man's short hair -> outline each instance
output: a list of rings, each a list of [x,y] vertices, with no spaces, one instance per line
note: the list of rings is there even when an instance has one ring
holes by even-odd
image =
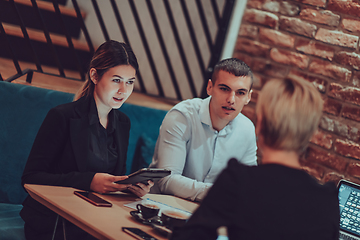
[[[235,76],[245,76],[243,77],[250,76],[251,78],[251,84],[250,89],[252,88],[253,82],[253,74],[249,66],[242,61],[236,58],[229,58],[220,61],[215,65],[211,80],[212,80],[213,84],[216,82],[217,75],[220,70],[222,70],[232,74]]]
[[[318,127],[319,121],[322,115],[323,101],[319,92],[311,83],[304,80],[294,80],[286,79],[282,80],[277,79],[269,81],[265,84],[259,96],[256,108],[256,114],[262,116],[261,127],[260,134],[263,138],[265,145],[275,149],[282,150],[296,151],[299,153],[306,149],[310,139]]]

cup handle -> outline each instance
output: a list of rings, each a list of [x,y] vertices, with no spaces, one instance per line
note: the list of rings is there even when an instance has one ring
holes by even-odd
[[[141,204],[137,204],[136,207],[138,212],[141,212],[141,209],[140,208]]]

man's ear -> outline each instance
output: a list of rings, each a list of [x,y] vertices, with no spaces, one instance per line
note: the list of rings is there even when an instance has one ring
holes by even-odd
[[[96,85],[98,81],[98,79],[97,72],[95,68],[91,68],[89,72],[89,76],[91,81]]]
[[[207,93],[210,97],[212,95],[212,91],[213,87],[214,87],[212,82],[210,78],[208,81],[207,88]]]
[[[250,90],[248,94],[248,98],[245,104],[246,106],[251,100],[252,92],[254,91]]]

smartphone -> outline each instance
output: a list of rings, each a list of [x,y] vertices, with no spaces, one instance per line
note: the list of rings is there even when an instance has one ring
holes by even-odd
[[[141,240],[157,240],[156,238],[150,235],[138,228],[122,227],[122,230],[127,233],[134,237],[135,238]]]
[[[92,192],[82,191],[74,191],[74,194],[80,197],[96,206],[105,207],[111,207],[112,205],[113,204],[99,197],[93,193]]]

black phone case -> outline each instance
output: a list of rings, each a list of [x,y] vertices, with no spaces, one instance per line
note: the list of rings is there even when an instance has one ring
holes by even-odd
[[[143,240],[159,240],[154,237],[148,234],[142,230],[138,228],[124,227],[122,227],[122,230],[132,236],[136,238],[136,239]]]
[[[80,191],[74,191],[74,194],[87,201],[92,204],[96,206],[103,207],[111,207],[112,205],[113,204],[97,196],[90,192]],[[87,194],[88,196],[83,195],[83,193]]]

